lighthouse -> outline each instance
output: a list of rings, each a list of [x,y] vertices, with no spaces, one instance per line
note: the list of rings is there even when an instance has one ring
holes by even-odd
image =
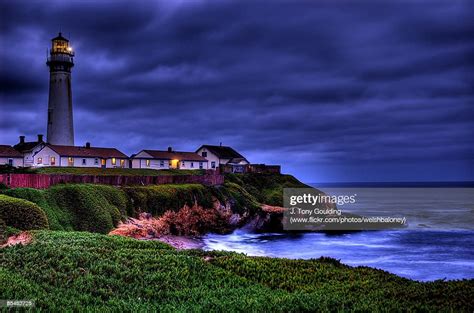
[[[58,36],[52,39],[52,45],[48,55],[46,63],[50,70],[50,79],[47,124],[47,142],[51,144],[73,146],[74,142],[73,115],[72,99],[71,76],[71,69],[74,65],[73,61],[74,53],[69,44],[69,40],[64,38],[60,32]]]

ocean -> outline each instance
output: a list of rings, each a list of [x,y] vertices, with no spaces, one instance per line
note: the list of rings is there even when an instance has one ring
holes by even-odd
[[[248,255],[304,259],[318,258],[324,256],[335,258],[350,266],[368,266],[381,269],[407,278],[422,281],[465,279],[474,279],[474,187],[453,188],[439,187],[392,187],[380,186],[379,188],[354,186],[335,187],[335,186],[322,187],[314,186],[330,195],[357,195],[356,203],[337,207],[345,212],[366,216],[389,216],[406,217],[408,225],[403,229],[351,232],[336,234],[317,233],[289,234],[266,233],[260,234],[251,233],[243,229],[239,229],[227,235],[208,234],[202,238],[204,249],[234,251],[244,253]]]

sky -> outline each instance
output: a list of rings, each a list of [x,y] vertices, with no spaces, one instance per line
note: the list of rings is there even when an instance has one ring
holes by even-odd
[[[72,1],[0,0],[0,144],[16,144],[19,135],[26,135],[29,141],[46,132],[49,74],[46,64],[46,50],[59,30],[70,40],[75,53],[72,81],[76,146],[89,141],[94,146],[116,147],[128,155],[144,149],[165,149],[170,146],[179,151],[194,151],[202,144],[231,145],[253,163],[281,164],[282,170],[308,183],[327,182],[404,181],[474,181],[474,60],[474,6],[472,1],[225,1]]]

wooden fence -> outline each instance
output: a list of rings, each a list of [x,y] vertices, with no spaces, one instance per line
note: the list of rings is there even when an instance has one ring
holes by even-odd
[[[79,183],[102,184],[118,186],[125,185],[141,185],[164,184],[189,184],[194,183],[208,185],[219,185],[224,183],[224,175],[217,174],[191,175],[174,175],[152,176],[147,176],[103,175],[84,175],[62,174],[0,174],[0,183],[1,183],[11,188],[30,187],[28,188],[44,189],[56,184],[67,183]]]

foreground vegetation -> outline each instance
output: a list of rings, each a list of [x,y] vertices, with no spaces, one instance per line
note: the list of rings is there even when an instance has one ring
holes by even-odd
[[[34,300],[36,307],[48,311],[82,311],[86,308],[91,311],[248,311],[272,312],[337,311],[440,311],[473,312],[474,280],[422,283],[408,280],[382,271],[364,267],[352,268],[341,264],[336,260],[324,258],[309,261],[253,257],[232,253],[198,251],[178,251],[157,241],[142,241],[121,237],[78,232],[35,231],[33,243],[26,246],[16,246],[0,249],[2,264],[0,271],[0,299]]]

